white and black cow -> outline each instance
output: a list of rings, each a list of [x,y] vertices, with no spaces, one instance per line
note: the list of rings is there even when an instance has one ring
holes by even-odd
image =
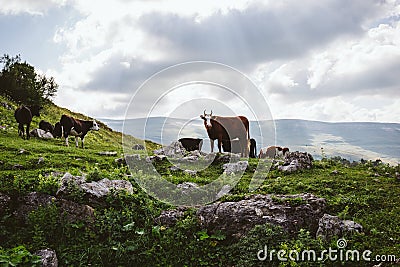
[[[44,120],[41,120],[39,123],[39,129],[44,130],[46,132],[48,132],[53,133],[54,129],[54,127],[51,123]]]
[[[78,137],[80,137],[82,142],[82,149],[84,146],[84,138],[87,133],[91,130],[93,130],[97,131],[100,129],[98,125],[95,120],[91,121],[87,121],[73,118],[73,117],[66,115],[62,115],[61,119],[60,120],[61,130],[62,128],[62,134],[65,138],[66,146],[68,146],[69,145],[68,140],[68,136],[71,135],[75,136],[75,139],[76,147],[78,147]]]

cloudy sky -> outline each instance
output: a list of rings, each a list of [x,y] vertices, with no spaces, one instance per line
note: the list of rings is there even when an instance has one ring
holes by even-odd
[[[151,115],[169,115],[190,117],[203,112],[204,108],[213,109],[214,113],[224,113],[227,107],[235,113],[249,115],[256,104],[275,119],[291,118],[328,121],[359,121],[400,122],[400,0],[362,0],[246,1],[120,0],[101,1],[89,0],[0,0],[0,53],[12,55],[21,54],[22,58],[46,75],[55,77],[59,87],[56,104],[98,118],[124,118],[129,103],[130,117],[142,117],[152,111]],[[141,93],[140,100],[134,97],[140,86],[151,81],[150,77],[168,67],[190,61],[209,61],[233,68],[238,75],[222,74],[203,69],[201,79],[210,83],[182,86],[176,83],[184,77],[199,79],[198,69],[163,72],[164,76]],[[254,88],[244,87],[228,94],[230,85],[239,85],[247,77],[261,93],[254,93]],[[225,83],[214,90],[211,84],[216,81]],[[258,99],[252,104],[243,100],[253,96]]]

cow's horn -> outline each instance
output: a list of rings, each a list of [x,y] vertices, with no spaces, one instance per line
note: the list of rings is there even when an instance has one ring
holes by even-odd
[[[204,110],[204,116],[206,116],[206,110]]]
[[[210,115],[211,117],[212,115],[212,109]]]

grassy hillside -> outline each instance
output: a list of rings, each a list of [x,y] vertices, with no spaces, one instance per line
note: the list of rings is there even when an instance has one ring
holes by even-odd
[[[54,139],[44,140],[36,138],[32,138],[29,140],[24,140],[18,136],[17,132],[18,126],[14,117],[14,109],[10,110],[0,105],[0,126],[2,126],[0,133],[0,163],[0,172],[4,175],[13,175],[17,177],[22,175],[26,178],[34,178],[38,175],[55,171],[63,172],[67,171],[77,174],[87,171],[96,166],[101,169],[107,169],[113,162],[114,158],[99,156],[98,153],[104,151],[113,151],[117,152],[118,157],[122,157],[122,134],[111,130],[108,126],[99,121],[100,131],[89,131],[85,138],[85,149],[75,147],[74,137],[70,137],[70,146],[66,148],[64,139]],[[34,117],[30,129],[38,128],[39,121],[43,119],[53,124],[59,120],[62,114],[67,114],[82,119],[89,120],[93,119],[81,114],[72,112],[67,109],[59,107],[53,104],[45,105],[41,113],[41,117]],[[0,97],[0,102],[5,103],[15,108],[16,104]],[[141,141],[130,136],[124,137],[134,144]],[[151,142],[147,142],[148,148],[155,148],[157,145]],[[37,164],[40,157],[44,160],[41,164]],[[80,139],[79,146],[81,146]]]
[[[69,172],[75,175],[86,174],[92,181],[104,178],[129,180],[134,185],[134,194],[130,195],[122,193],[109,196],[106,207],[95,207],[96,220],[92,223],[63,221],[54,205],[43,207],[31,214],[27,224],[15,224],[12,215],[7,209],[0,216],[0,265],[10,259],[30,267],[34,259],[29,253],[48,246],[56,251],[61,266],[253,266],[267,264],[257,261],[257,252],[266,245],[272,249],[320,249],[335,245],[336,240],[328,241],[317,239],[305,230],[290,236],[282,232],[278,227],[267,225],[255,227],[247,236],[239,240],[230,240],[222,234],[212,235],[200,227],[191,208],[175,227],[167,228],[153,224],[155,219],[162,210],[171,207],[150,197],[137,186],[126,167],[118,165],[114,160],[122,156],[121,133],[114,132],[105,125],[100,123],[101,131],[90,132],[85,139],[85,149],[76,148],[72,139],[68,148],[61,139],[43,140],[34,138],[24,140],[17,136],[17,125],[13,116],[13,112],[0,105],[0,191],[16,199],[34,191],[54,195],[60,185],[59,178],[48,174],[55,172]],[[285,174],[276,170],[269,172],[265,181],[255,193],[266,194],[291,194],[308,192],[327,199],[327,213],[356,221],[364,226],[364,233],[346,237],[349,249],[371,250],[373,254],[400,255],[400,182],[397,177],[400,172],[400,166],[393,167],[383,164],[366,163],[350,165],[338,159],[315,161],[312,169],[290,174]],[[221,166],[214,165],[194,176],[187,175],[179,171],[171,171],[169,162],[157,163],[157,170],[167,179],[176,184],[186,181],[207,184],[222,173]],[[240,181],[222,201],[237,201],[250,194],[247,189],[258,159],[250,159],[249,167]],[[55,124],[64,113],[85,119],[90,119],[83,115],[74,113],[54,105],[49,105],[42,111],[42,117],[34,119],[32,128],[36,127],[42,118]],[[372,266],[372,263],[346,262],[322,262],[313,265],[320,266],[352,265],[357,266]],[[270,266],[311,266],[309,262],[283,262],[273,261]],[[117,156],[102,156],[97,153],[104,151],[117,151]],[[80,203],[86,203],[78,191],[73,200]],[[156,144],[147,142],[149,150],[156,148]],[[16,106],[0,97],[0,101]],[[137,141],[132,136],[132,145]],[[40,157],[44,162],[38,163]]]

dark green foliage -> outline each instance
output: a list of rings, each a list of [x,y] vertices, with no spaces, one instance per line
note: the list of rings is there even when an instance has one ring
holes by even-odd
[[[2,249],[0,246],[0,266],[4,267],[13,266],[25,266],[29,267],[34,266],[41,266],[40,256],[33,255],[23,246],[18,246],[10,249]]]
[[[48,78],[43,75],[37,74],[34,67],[26,62],[21,62],[20,54],[15,57],[10,57],[9,55],[5,55],[0,58],[0,63],[3,63],[3,68],[0,73],[0,94],[20,104],[31,105],[42,105],[48,102],[57,93],[58,86],[53,77]]]

